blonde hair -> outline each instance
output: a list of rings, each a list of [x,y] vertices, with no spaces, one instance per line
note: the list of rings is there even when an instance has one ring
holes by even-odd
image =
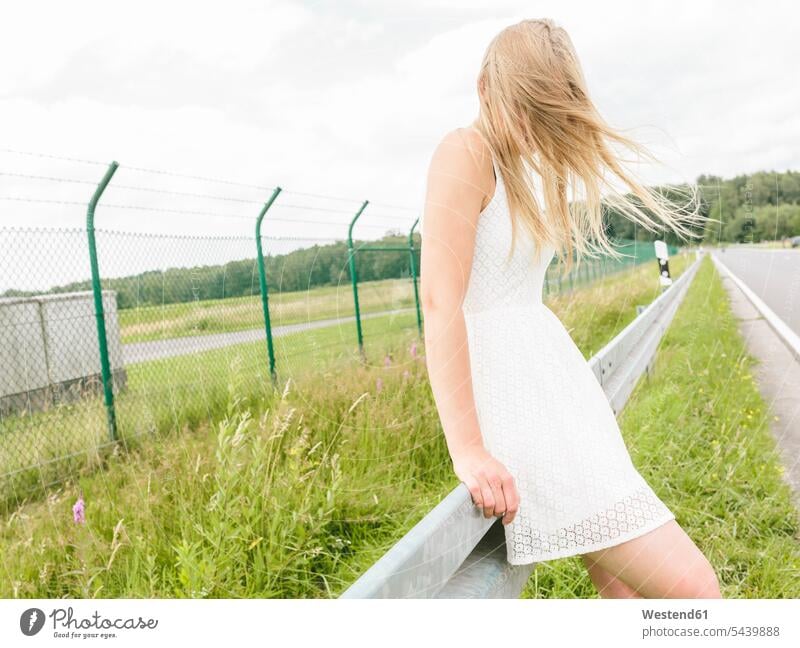
[[[604,226],[603,211],[607,206],[651,231],[671,229],[684,239],[694,234],[690,228],[701,223],[697,208],[697,187],[669,188],[672,196],[689,193],[687,203],[679,207],[655,190],[645,186],[625,168],[623,158],[613,150],[616,146],[650,160],[655,159],[644,147],[613,129],[605,122],[590,99],[579,61],[568,34],[549,19],[524,20],[501,31],[488,45],[478,78],[480,86],[480,110],[475,127],[484,137],[496,161],[504,183],[512,219],[512,250],[519,220],[525,225],[537,243],[537,253],[543,245],[553,246],[568,269],[572,267],[574,256],[619,255],[609,240]],[[541,178],[544,204],[538,202],[531,170]],[[611,184],[614,178],[628,188],[629,194],[621,195]]]

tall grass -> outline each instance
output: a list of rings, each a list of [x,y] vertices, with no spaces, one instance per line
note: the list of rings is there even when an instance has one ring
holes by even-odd
[[[106,470],[80,479],[51,494],[48,499],[19,509],[0,525],[4,578],[0,579],[0,596],[263,596],[332,596],[390,544],[393,538],[454,485],[444,445],[430,422],[433,412],[415,412],[415,405],[428,401],[423,362],[409,360],[389,367],[355,367],[345,375],[324,374],[311,377],[301,388],[289,379],[284,390],[255,399],[241,398],[241,385],[231,383],[228,409],[219,425],[181,436],[179,443],[154,442],[111,457]],[[70,507],[79,492],[86,502],[86,525],[76,525],[70,517]],[[391,354],[399,359],[401,348]]]

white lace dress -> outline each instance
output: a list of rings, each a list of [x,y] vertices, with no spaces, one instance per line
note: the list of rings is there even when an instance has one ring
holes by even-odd
[[[496,193],[478,219],[473,262],[463,309],[466,323],[474,396],[479,424],[486,448],[513,474],[522,500],[515,521],[504,527],[509,564],[538,562],[607,548],[645,534],[675,517],[635,469],[604,391],[560,320],[541,302],[545,271],[556,251],[544,248],[538,262],[534,262],[534,241],[520,226],[513,256],[507,261],[511,240],[511,221],[502,179],[495,165]]]

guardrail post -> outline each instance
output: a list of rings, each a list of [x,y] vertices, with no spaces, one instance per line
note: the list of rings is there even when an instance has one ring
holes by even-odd
[[[113,378],[110,367],[103,300],[98,261],[95,235],[94,220],[96,206],[119,165],[116,161],[112,161],[88,204],[86,225],[91,269],[92,288],[94,301],[103,390],[110,440],[115,442],[118,437],[113,388]]]
[[[364,356],[363,339],[363,335],[360,316],[360,311],[358,298],[357,279],[355,257],[355,251],[353,243],[352,234],[353,228],[356,222],[360,217],[370,201],[365,200],[355,215],[350,223],[348,231],[348,260],[353,292],[356,325],[359,351],[362,357]]]
[[[410,266],[414,290],[417,323],[419,335],[422,336],[422,323],[420,303],[417,278],[415,258],[414,254],[415,252],[414,248],[413,233],[419,222],[419,218],[417,218],[411,228],[409,234],[409,244]]]
[[[270,208],[282,190],[279,185],[274,190],[268,201],[263,206],[257,218],[255,229],[260,290],[266,338],[269,369],[272,382],[275,383],[277,379],[275,368],[275,360],[270,317],[268,303],[268,290],[261,237],[261,228],[264,216]]]

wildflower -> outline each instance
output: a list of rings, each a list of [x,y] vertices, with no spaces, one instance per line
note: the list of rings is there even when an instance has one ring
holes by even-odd
[[[85,504],[83,499],[81,495],[72,508],[74,523],[81,524],[85,523]]]
[[[408,380],[410,377],[410,373],[408,369],[406,369],[403,373],[403,380]]]
[[[410,347],[409,351],[412,358],[412,359],[416,360],[418,356],[418,351],[417,342],[413,341]]]
[[[387,354],[384,359],[384,365],[387,367],[391,366],[391,355],[389,354]]]
[[[383,382],[382,380],[379,376],[376,381],[376,392],[379,393],[381,392],[383,387]]]

